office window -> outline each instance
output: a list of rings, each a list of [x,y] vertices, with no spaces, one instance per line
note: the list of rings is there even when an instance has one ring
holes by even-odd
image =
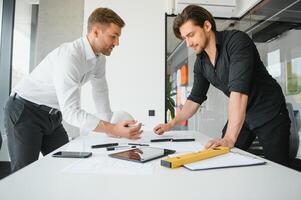
[[[293,95],[297,94],[301,92],[301,55],[300,57],[292,59],[287,65],[287,94],[289,95]]]
[[[14,88],[19,81],[26,75],[30,73],[30,64],[32,63],[32,59],[34,59],[34,53],[35,37],[32,36],[35,35],[35,26],[36,26],[35,22],[37,16],[34,11],[36,5],[32,4],[33,1],[16,0],[15,9],[14,35],[13,48],[12,71],[12,83],[11,87]]]
[[[277,79],[278,78],[281,76],[281,70],[280,55],[280,51],[278,48],[277,50],[270,52],[267,55],[267,69],[272,76]]]

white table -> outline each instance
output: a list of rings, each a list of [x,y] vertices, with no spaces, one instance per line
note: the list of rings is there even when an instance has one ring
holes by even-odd
[[[244,200],[251,199],[278,199],[301,200],[301,173],[274,163],[268,161],[266,165],[246,167],[221,169],[200,171],[190,171],[184,168],[170,169],[160,166],[160,160],[154,160],[146,165],[138,163],[137,174],[134,173],[135,169],[127,166],[129,162],[108,157],[105,149],[99,149],[94,152],[92,157],[85,160],[85,162],[90,161],[94,159],[100,162],[104,161],[103,166],[107,165],[107,168],[100,168],[104,171],[84,172],[80,173],[70,172],[71,168],[82,162],[77,159],[52,158],[50,154],[0,181],[0,200],[19,199],[42,200],[51,199],[74,200],[78,199],[83,200],[101,199],[108,200],[117,199],[115,200],[127,199],[131,200],[142,199],[175,199],[187,200],[214,199],[223,200],[232,199]],[[63,146],[60,150],[90,150],[90,145],[113,141],[124,142],[127,140],[105,137],[98,134],[79,138]],[[194,142],[192,146],[198,144],[205,144],[209,138],[199,133],[191,132],[181,132],[187,134],[194,134],[197,139],[198,143]],[[157,146],[168,147],[173,147],[174,144],[168,143],[158,143]],[[146,136],[143,140],[147,140]]]

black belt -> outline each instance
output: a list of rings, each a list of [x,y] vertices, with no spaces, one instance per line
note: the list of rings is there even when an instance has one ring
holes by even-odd
[[[48,114],[56,114],[61,111],[57,110],[59,109],[52,108],[44,105],[40,105],[27,100],[23,98],[16,93],[13,95],[13,99],[17,99],[23,102],[24,103],[29,104],[38,108],[44,111],[48,112]]]

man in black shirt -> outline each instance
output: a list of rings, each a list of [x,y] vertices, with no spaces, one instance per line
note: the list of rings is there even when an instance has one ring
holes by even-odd
[[[205,147],[212,148],[219,146],[236,147],[247,150],[257,135],[259,140],[262,145],[265,158],[285,165],[288,163],[289,147],[290,121],[286,107],[285,99],[279,84],[271,77],[260,59],[259,54],[255,45],[248,35],[240,31],[235,30],[218,32],[212,15],[202,7],[192,5],[185,8],[182,13],[177,16],[174,22],[174,32],[177,37],[185,40],[188,47],[193,48],[197,55],[194,70],[194,81],[192,90],[182,110],[173,120],[166,124],[159,124],[154,128],[154,132],[158,134],[162,134],[181,122],[190,118],[197,110],[202,103],[207,99],[206,95],[210,84],[222,91],[225,95],[229,97],[228,113],[228,122],[223,130],[223,137],[220,139],[215,139],[208,142]]]

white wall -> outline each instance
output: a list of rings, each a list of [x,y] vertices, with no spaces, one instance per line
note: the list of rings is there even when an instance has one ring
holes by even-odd
[[[13,68],[12,77],[12,88],[14,88],[17,83],[26,75],[29,73],[30,46],[31,26],[31,20],[32,4],[30,4],[26,1],[22,0],[17,0],[15,7],[15,13],[13,43],[13,53],[12,62]]]
[[[65,42],[69,42],[81,37],[82,33],[83,15],[83,0],[40,0],[39,8],[38,21],[37,39],[36,58],[36,65],[51,51],[60,45]]]
[[[84,25],[83,29],[86,33],[86,22],[88,17],[93,10],[98,7],[106,7],[110,8],[120,15],[124,20],[127,25],[123,28],[119,46],[114,49],[111,56],[107,57],[107,75],[112,111],[124,110],[132,114],[138,120],[145,124],[144,130],[151,130],[153,126],[160,122],[164,122],[164,87],[165,61],[164,57],[165,51],[165,0],[129,0],[125,1],[115,0],[85,0]],[[83,107],[90,111],[94,112],[94,106],[90,92],[90,86],[82,88],[84,96],[89,98],[83,98]],[[157,114],[153,117],[148,117],[148,109],[154,109]]]

